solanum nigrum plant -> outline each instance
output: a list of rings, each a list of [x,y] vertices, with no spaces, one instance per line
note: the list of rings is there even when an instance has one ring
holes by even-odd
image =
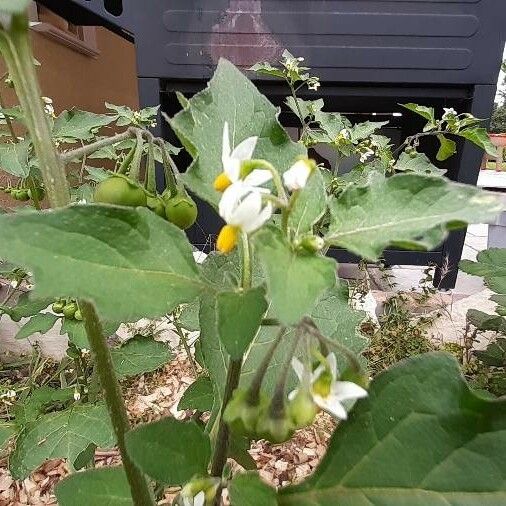
[[[435,135],[441,144],[440,160],[455,148],[448,135],[459,135],[485,147],[484,132],[473,118],[447,110],[439,121],[431,109],[407,104],[429,120],[424,133],[408,138],[399,150],[392,150],[387,139],[375,134],[378,124],[352,125],[340,115],[322,112],[323,102],[303,103],[295,96],[299,84],[317,88],[317,81],[297,59],[286,53],[279,69],[269,66],[267,72],[286,79],[293,94],[290,101],[304,126],[301,142],[292,141],[277,120],[277,110],[235,66],[222,59],[206,89],[188,100],[180,96],[183,109],[168,122],[193,160],[184,174],[178,172],[163,141],[155,140],[140,117],[124,132],[75,149],[56,147],[40,96],[28,38],[27,1],[2,1],[0,47],[15,87],[52,210],[0,215],[0,256],[33,273],[34,296],[72,303],[80,311],[102,392],[91,406],[75,406],[50,420],[56,426],[45,441],[28,425],[18,437],[10,465],[21,477],[34,463],[20,457],[48,444],[61,457],[61,425],[72,428],[73,439],[65,438],[65,455],[74,469],[97,447],[116,443],[121,452],[122,466],[74,473],[56,487],[59,504],[154,504],[154,488],[181,487],[176,503],[184,506],[222,504],[225,488],[232,505],[378,505],[500,504],[506,497],[503,454],[506,443],[506,405],[503,399],[489,399],[471,390],[462,378],[455,360],[444,354],[427,354],[405,361],[369,381],[361,354],[366,343],[355,330],[362,316],[349,307],[347,286],[336,278],[336,262],[322,253],[332,246],[343,247],[369,260],[376,260],[388,244],[409,248],[434,247],[453,229],[465,223],[487,221],[503,208],[494,196],[475,188],[450,182],[434,171],[426,156],[415,152],[420,136]],[[199,388],[206,390],[207,423],[179,421],[170,417],[131,429],[105,329],[120,323],[159,317],[174,311],[198,312],[199,341],[196,352],[205,372],[185,398],[185,404],[203,411]],[[244,453],[251,438],[264,438],[279,444],[310,423],[321,409],[339,421],[324,458],[312,477],[299,484],[274,491],[254,472],[231,474],[227,458],[248,465]],[[135,141],[115,172],[95,189],[96,203],[82,202],[72,205],[65,165],[125,140]],[[224,222],[216,241],[216,251],[198,266],[182,230],[196,218],[187,190],[214,206]],[[305,147],[325,141],[341,156],[356,154],[360,162],[352,176],[343,179],[312,162]],[[153,146],[160,146],[168,193],[158,196],[154,187]],[[140,177],[145,143],[148,147],[145,180]],[[162,199],[169,222],[162,216]]]

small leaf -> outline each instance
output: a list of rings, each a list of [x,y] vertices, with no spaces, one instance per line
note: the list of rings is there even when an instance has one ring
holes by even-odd
[[[491,141],[487,131],[485,128],[467,128],[467,129],[456,132],[456,134],[470,141],[482,149],[486,151],[486,153],[492,156],[497,156],[497,149]]]
[[[184,329],[188,331],[199,331],[199,321],[198,317],[200,302],[198,298],[193,301],[187,304],[182,305],[179,314],[177,318],[178,323]]]
[[[306,255],[295,252],[282,236],[280,231],[272,227],[268,227],[259,231],[254,237],[254,245],[266,274],[268,290],[272,303],[272,311],[284,324],[291,325],[296,324],[305,316],[309,316],[316,302],[323,292],[332,287],[335,283],[336,264],[334,260],[316,255]]]
[[[288,221],[288,225],[294,232],[296,236],[312,233],[314,224],[320,220],[327,208],[327,197],[324,178],[320,170],[316,168],[309,178],[305,187],[298,194],[291,210]]]
[[[203,412],[210,411],[212,410],[214,402],[214,395],[213,384],[208,376],[199,376],[185,391],[178,404],[177,410],[195,410]]]
[[[384,122],[373,122],[368,121],[356,124],[350,129],[351,138],[350,140],[354,143],[356,143],[371,136],[377,130],[381,128],[389,123],[388,121]]]
[[[10,308],[3,306],[1,308],[4,313],[8,315],[13,321],[18,322],[23,318],[35,315],[49,306],[54,301],[54,297],[35,298],[31,292],[24,292],[18,299],[16,306]]]
[[[301,484],[282,489],[278,497],[279,506],[349,506],[361,505],[380,506],[438,506],[442,505],[463,506],[473,505],[496,506],[506,502],[506,485],[502,477],[503,458],[506,447],[506,399],[487,400],[472,392],[463,378],[456,360],[444,353],[430,353],[403,361],[375,378],[370,388],[368,398],[358,401],[348,421],[339,425],[331,440],[326,454],[313,475]]]
[[[466,318],[467,322],[474,326],[477,329],[481,331],[491,331],[498,332],[506,334],[506,319],[503,317],[495,314],[491,315],[475,309],[470,309],[467,311]]]
[[[479,360],[489,366],[494,367],[506,368],[506,338],[497,338],[495,341],[490,343],[485,350],[480,350],[474,351]]]
[[[229,484],[229,493],[232,506],[277,506],[276,490],[262,480],[257,472],[238,473]]]
[[[268,62],[261,62],[255,64],[247,70],[253,71],[259,74],[278,78],[285,79],[285,75],[282,69],[274,67]]]
[[[443,169],[440,169],[431,163],[428,157],[423,153],[416,152],[414,157],[404,151],[399,157],[394,167],[395,170],[399,172],[411,172],[419,174],[436,175],[444,175],[447,171]]]
[[[121,378],[138,375],[156,370],[171,360],[172,356],[170,348],[165,344],[154,340],[153,338],[141,336],[135,336],[120,347],[111,350],[111,357],[116,374]]]
[[[213,189],[213,181],[223,169],[221,160],[223,127],[225,122],[229,123],[231,147],[234,147],[247,138],[258,135],[258,140],[253,156],[259,159],[265,159],[274,165],[278,171],[283,172],[289,168],[299,156],[307,154],[305,148],[300,144],[292,141],[277,119],[278,111],[256,88],[243,73],[228,61],[221,59],[213,76],[206,89],[196,94],[189,100],[186,108],[169,121],[172,128],[193,159],[191,166],[181,177],[185,184],[200,197],[216,206],[221,195]]]
[[[193,300],[205,286],[200,279],[190,246],[183,232],[145,208],[132,209],[105,205],[76,205],[71,207],[36,213],[0,215],[0,256],[12,259],[27,267],[35,274],[35,295],[41,297],[51,296],[90,299],[95,303],[101,316],[108,321],[134,321],[143,317],[156,317],[171,311],[180,303]]]
[[[217,318],[218,332],[221,341],[230,356],[236,360],[240,359],[255,336],[268,306],[265,296],[265,291],[261,287],[245,291],[223,292],[218,294],[217,301]]]
[[[29,176],[30,170],[28,159],[31,147],[31,144],[29,140],[25,140],[17,143],[0,143],[0,168],[4,171],[16,177],[25,178]]]
[[[126,474],[122,465],[117,467],[108,467],[88,470],[68,476],[55,486],[55,492],[59,506],[89,506],[93,505],[110,506],[133,506],[133,501],[131,497],[129,485]]]
[[[98,114],[86,111],[82,111],[77,109],[63,111],[55,120],[52,134],[54,138],[60,140],[73,141],[78,140],[87,141],[92,140],[98,130],[104,126],[108,125],[114,121],[115,117],[110,115]]]
[[[54,326],[56,322],[59,318],[58,316],[50,313],[41,313],[31,317],[21,328],[20,328],[15,337],[15,339],[25,339],[31,336],[32,334],[37,333],[45,334]]]
[[[485,192],[474,187],[451,182],[443,178],[408,174],[399,174],[391,177],[379,179],[367,187],[352,187],[345,190],[330,206],[332,218],[326,241],[331,244],[343,247],[356,254],[375,261],[388,245],[401,245],[405,248],[429,248],[437,246],[444,238],[448,229],[467,223],[485,223],[498,214],[503,208],[502,203],[491,193]]]
[[[460,269],[466,273],[478,276],[483,277],[486,285],[493,291],[498,294],[506,294],[506,249],[495,248],[491,248],[478,253],[476,262],[466,260],[462,260],[459,265]]]
[[[2,453],[5,449],[8,443],[11,439],[16,433],[16,426],[14,423],[4,422],[0,422],[0,450]]]
[[[447,159],[453,155],[456,151],[456,144],[453,140],[449,139],[442,134],[438,134],[437,137],[440,143],[440,147],[435,158],[439,161],[443,161]]]
[[[293,97],[289,96],[286,100],[287,106],[299,117],[299,113],[296,103],[300,109],[303,119],[310,117],[314,117],[314,115],[324,107],[324,103],[323,99],[319,99],[311,101],[307,101],[299,98],[297,98],[297,104]]]
[[[195,422],[182,422],[172,418],[165,418],[160,421],[140,426],[126,434],[126,444],[128,453],[138,468],[153,479],[170,486],[182,485],[191,479],[194,475],[206,473],[211,453],[209,436],[203,432]]]
[[[64,411],[49,413],[40,417],[35,421],[27,425],[20,433],[17,439],[16,447],[10,458],[9,469],[14,479],[24,479],[34,470],[46,460],[60,458],[66,458],[71,469],[76,459],[82,451],[86,449],[90,443],[102,448],[112,447],[115,443],[115,438],[106,407],[99,404],[93,405],[74,406]]]
[[[435,115],[434,108],[430,107],[423,106],[413,103],[407,103],[405,104],[399,104],[403,107],[423,117],[433,124],[435,123]]]

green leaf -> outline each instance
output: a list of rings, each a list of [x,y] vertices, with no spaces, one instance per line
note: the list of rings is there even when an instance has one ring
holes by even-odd
[[[111,350],[111,357],[116,374],[121,378],[138,375],[156,370],[171,360],[172,356],[171,350],[165,343],[155,341],[152,337],[136,336],[119,347]]]
[[[425,118],[431,123],[435,123],[435,115],[434,108],[430,107],[423,106],[413,103],[407,103],[405,104],[399,104],[403,107]]]
[[[129,484],[123,466],[92,469],[71,475],[67,477],[55,486],[55,492],[59,506],[89,506],[93,505],[108,506],[133,506],[133,501],[131,497]]]
[[[24,12],[27,7],[31,3],[30,0],[0,0],[0,12],[6,12],[10,14],[16,14]]]
[[[376,181],[368,187],[352,187],[345,190],[331,205],[332,218],[328,233],[325,238],[328,243],[345,248],[356,254],[375,261],[388,245],[399,245],[405,248],[429,248],[437,246],[444,238],[448,229],[460,226],[464,223],[485,223],[502,211],[502,204],[494,195],[471,186],[451,182],[439,177],[431,177],[412,174],[401,174]]]
[[[506,294],[506,249],[495,248],[491,248],[478,253],[476,262],[468,260],[462,260],[459,265],[460,270],[473,275],[483,277],[486,285],[493,291],[499,294]]]
[[[293,97],[289,96],[286,100],[287,106],[299,117],[299,113],[296,103],[300,109],[303,119],[310,117],[314,117],[316,113],[324,107],[324,103],[323,99],[319,99],[311,101],[307,101],[299,98],[297,98],[297,104]]]
[[[253,157],[270,161],[281,173],[290,168],[298,156],[305,155],[305,148],[300,144],[292,142],[288,135],[277,120],[277,110],[236,67],[226,60],[221,59],[216,71],[207,88],[191,98],[186,109],[180,112],[170,120],[171,126],[193,159],[191,166],[182,177],[183,182],[196,194],[213,205],[217,205],[221,195],[213,189],[213,181],[223,169],[221,160],[223,127],[226,120],[229,124],[232,148],[242,141],[251,136],[259,136]]]
[[[428,157],[423,153],[416,152],[414,157],[403,151],[399,157],[394,167],[395,170],[399,172],[411,172],[419,174],[436,175],[444,175],[447,171],[443,169],[440,169],[431,163]]]
[[[489,366],[494,367],[506,368],[506,338],[498,338],[489,344],[485,350],[480,350],[474,351],[479,360]]]
[[[172,486],[184,484],[197,474],[205,474],[211,454],[211,449],[209,437],[195,422],[182,422],[172,418],[166,418],[156,422],[140,426],[126,434],[126,444],[128,453],[138,468],[154,480]]]
[[[35,298],[32,292],[26,292],[21,294],[15,307],[10,308],[5,306],[1,306],[0,309],[14,321],[19,322],[22,318],[32,316],[37,314],[44,309],[45,309],[54,301],[54,297]]]
[[[506,484],[503,478],[503,458],[506,447],[506,401],[484,399],[473,393],[464,380],[456,360],[443,353],[431,353],[406,360],[377,376],[370,389],[368,398],[359,401],[347,422],[339,425],[330,442],[326,455],[313,475],[303,483],[281,490],[278,499],[280,506],[353,506],[357,505],[384,506],[440,506],[444,505],[467,506],[478,504],[485,506],[496,506],[506,501]]]
[[[265,299],[265,290],[261,287],[245,291],[222,292],[217,295],[217,328],[221,341],[231,358],[236,360],[240,359],[248,347],[258,331],[263,316],[267,309],[268,305]]]
[[[492,156],[497,156],[497,149],[491,141],[487,131],[485,128],[478,128],[468,128],[455,133],[456,134],[470,141],[476,145],[480,148],[486,151],[486,153]]]
[[[495,314],[491,315],[475,309],[470,309],[467,311],[466,318],[467,322],[473,325],[477,329],[481,331],[491,331],[498,332],[506,334],[506,319],[503,317]]]
[[[200,301],[198,297],[195,300],[187,304],[182,305],[178,316],[177,320],[180,326],[184,329],[188,331],[199,331],[199,321],[198,316],[200,305]]]
[[[212,381],[208,376],[199,376],[185,391],[178,404],[178,410],[197,410],[203,412],[210,411],[213,409],[214,399],[214,393]]]
[[[344,345],[356,354],[360,354],[365,348],[367,344],[367,340],[358,331],[358,327],[364,320],[366,316],[365,312],[356,310],[350,307],[348,300],[349,298],[349,289],[346,282],[339,280],[336,286],[324,293],[313,310],[311,316],[321,332],[325,336]]]
[[[0,255],[28,267],[33,272],[36,283],[35,294],[41,297],[51,296],[90,299],[94,301],[101,316],[108,321],[134,321],[143,317],[155,317],[169,312],[180,303],[193,300],[205,286],[200,279],[190,246],[183,232],[145,208],[132,209],[101,205],[76,205],[71,207],[39,213],[28,213],[0,216]]]
[[[16,433],[16,426],[14,423],[4,422],[0,422],[0,450],[2,453],[5,449],[8,443],[11,439]]]
[[[440,147],[435,158],[439,161],[443,161],[447,159],[453,155],[456,151],[456,144],[453,140],[449,139],[442,134],[438,134],[437,137],[440,143]]]
[[[95,167],[85,167],[86,173],[87,171],[86,179],[94,182],[99,183],[105,180],[110,178],[112,173],[108,170]]]
[[[248,472],[235,475],[228,488],[232,506],[277,506],[276,490],[264,482],[263,482],[257,472]]]
[[[338,113],[333,113],[321,111],[315,111],[315,120],[323,130],[327,136],[329,142],[333,142],[340,133],[344,128],[351,128],[352,126],[349,120],[345,117]]]
[[[389,123],[388,121],[384,122],[373,122],[368,121],[356,124],[350,129],[351,138],[350,140],[354,143],[356,143],[371,136],[375,131],[381,128]]]
[[[112,447],[115,443],[114,431],[110,423],[106,407],[100,404],[98,405],[90,405],[74,406],[64,411],[49,413],[40,417],[35,421],[27,425],[18,436],[15,449],[11,456],[9,463],[9,469],[14,479],[24,479],[46,460],[58,458],[66,458],[71,469],[76,459],[82,451],[86,449],[90,443],[102,448]]]
[[[259,74],[278,78],[285,79],[285,75],[283,70],[279,68],[274,67],[268,62],[261,62],[255,64],[247,70],[253,71]]]
[[[67,141],[73,141],[77,140],[88,141],[92,140],[99,129],[113,122],[116,118],[111,115],[98,114],[86,111],[82,111],[77,109],[63,111],[55,120],[52,135],[55,139]]]
[[[255,460],[253,459],[248,451],[251,446],[250,440],[246,437],[245,437],[232,433],[230,437],[230,445],[229,454],[230,458],[234,459],[238,464],[246,470],[256,470],[257,468]]]
[[[41,386],[33,391],[28,398],[16,404],[14,409],[16,425],[21,428],[31,422],[34,422],[47,406],[58,404],[63,404],[73,399],[73,396],[75,391],[73,387],[54,389],[47,386]]]
[[[20,328],[15,337],[15,339],[25,339],[31,336],[32,334],[37,333],[45,334],[54,326],[56,322],[59,318],[59,316],[49,313],[41,313],[31,317],[21,328]]]
[[[296,236],[312,233],[314,224],[320,220],[327,208],[327,195],[323,176],[320,170],[316,168],[311,175],[305,187],[299,193],[296,197],[295,203],[292,206],[288,221],[288,225],[294,232]]]
[[[272,304],[272,311],[284,324],[291,325],[296,324],[305,316],[309,315],[317,300],[325,290],[331,288],[335,283],[336,264],[334,260],[316,255],[308,255],[299,253],[293,250],[283,237],[280,231],[272,226],[261,230],[254,237],[254,245],[266,274],[268,291]]]
[[[0,169],[16,177],[25,178],[29,176],[30,170],[28,159],[31,148],[31,144],[29,140],[25,140],[17,143],[0,143]]]

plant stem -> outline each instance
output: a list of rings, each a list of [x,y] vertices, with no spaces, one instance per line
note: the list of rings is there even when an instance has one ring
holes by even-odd
[[[69,204],[70,196],[65,171],[53,144],[49,122],[41,103],[41,93],[33,63],[33,58],[28,35],[28,20],[26,15],[13,15],[9,31],[0,31],[0,47],[13,80],[21,107],[25,115],[26,122],[43,177],[50,203],[52,207],[61,207]]]
[[[87,156],[103,148],[120,142],[135,136],[138,129],[131,127],[125,131],[110,137],[105,138],[84,146],[60,154],[61,160],[65,163],[71,162],[72,160],[79,159],[85,156]]]
[[[163,140],[159,139],[157,142],[160,148],[162,156],[164,169],[165,179],[165,183],[169,191],[171,196],[175,196],[177,193],[177,183],[174,171],[174,164],[171,159],[171,158],[167,152],[167,149]]]
[[[193,373],[195,377],[198,377],[198,373],[193,356],[192,357],[191,351],[184,333],[176,318],[173,318],[172,322],[180,339],[182,343],[190,363],[191,368]]]
[[[143,139],[142,134],[140,130],[135,130],[136,140],[136,147],[133,158],[130,168],[129,175],[130,179],[137,182],[139,181],[141,165],[142,158],[143,152]]]
[[[238,387],[242,368],[242,358],[234,360],[230,359],[228,367],[226,382],[219,420],[218,433],[216,439],[214,452],[211,464],[211,475],[221,477],[227,459],[230,440],[230,431],[228,426],[223,420],[223,413],[233,394],[234,390]],[[247,234],[241,234],[242,244],[242,288],[245,290],[251,288],[252,278],[252,271],[251,250]]]
[[[38,194],[38,190],[35,183],[33,176],[28,176],[27,180],[27,184],[31,194],[31,199],[33,203],[33,205],[37,210],[41,210],[41,207]]]
[[[433,130],[435,131],[421,132],[413,135],[406,138],[404,142],[397,148],[392,152],[393,156],[394,156],[401,152],[403,148],[410,144],[414,141],[420,138],[430,136],[442,134],[448,134],[449,132],[442,130]]]
[[[293,85],[289,80],[288,83],[290,88],[291,94],[294,100],[298,114],[300,120],[303,128],[301,134],[300,138],[303,139],[304,137],[305,132],[307,128],[307,125],[304,118],[296,95],[296,91]]]
[[[222,416],[225,409],[239,383],[242,365],[242,358],[238,360],[230,360],[228,367],[225,389],[221,410],[217,438],[216,436],[215,448],[211,465],[211,476],[221,477],[227,459],[229,446],[230,433],[228,425],[224,422]]]
[[[148,138],[148,155],[146,173],[146,177],[145,186],[148,192],[155,193],[156,189],[155,169],[154,146],[153,137]]]
[[[121,454],[123,466],[127,475],[130,486],[133,501],[136,506],[143,506],[154,505],[152,494],[148,483],[144,475],[135,467],[126,450],[125,435],[130,428],[128,418],[119,383],[115,373],[111,357],[98,317],[92,304],[81,300],[80,305],[90,346],[94,354],[96,367],[104,393],[105,398],[111,420],[117,439],[118,446]]]

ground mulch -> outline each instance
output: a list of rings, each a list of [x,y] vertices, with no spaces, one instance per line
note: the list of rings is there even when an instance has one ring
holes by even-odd
[[[281,445],[273,445],[263,440],[253,442],[249,453],[256,463],[259,471],[264,480],[276,487],[298,482],[313,472],[325,452],[326,445],[335,427],[333,420],[325,414],[320,414],[311,427],[297,432],[291,440]],[[177,405],[186,388],[196,379],[186,355],[178,355],[175,359],[159,370],[125,382],[123,386],[130,420],[134,425],[154,421],[166,416],[173,416],[179,419],[188,419],[194,414],[190,411],[177,411]],[[12,480],[7,468],[7,458],[0,462],[0,506],[49,505],[57,505],[53,491],[56,484],[70,472],[64,460],[49,460],[23,481]],[[97,449],[94,462],[97,467],[117,465],[121,462],[117,449]],[[163,505],[170,505],[178,491],[169,489],[158,504]]]

